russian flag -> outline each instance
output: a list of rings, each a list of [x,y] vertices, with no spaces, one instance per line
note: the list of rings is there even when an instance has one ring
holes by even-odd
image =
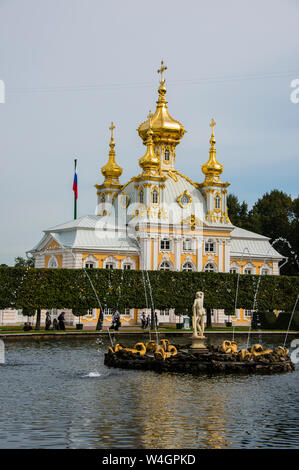
[[[78,199],[78,181],[76,168],[77,164],[77,160],[75,160],[75,171],[73,184],[73,188],[75,199]]]

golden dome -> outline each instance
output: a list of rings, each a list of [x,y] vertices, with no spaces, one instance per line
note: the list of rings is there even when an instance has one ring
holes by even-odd
[[[209,159],[202,167],[202,171],[205,175],[205,182],[210,184],[215,183],[220,183],[220,176],[223,171],[223,166],[217,161],[216,156],[216,152],[215,145],[216,141],[214,135],[214,127],[216,123],[212,118],[210,126],[212,127],[212,132],[211,136],[210,141],[211,146],[209,152]]]
[[[154,143],[165,142],[178,144],[186,131],[181,123],[173,119],[168,112],[167,103],[165,96],[166,92],[165,81],[163,78],[163,73],[167,68],[161,61],[161,69],[159,69],[157,73],[161,73],[161,79],[158,91],[159,95],[157,102],[157,106],[151,122],[153,134],[153,139]],[[138,132],[145,145],[149,128],[149,120],[147,120],[138,127]]]
[[[119,179],[117,179],[121,176],[123,169],[116,163],[115,158],[115,145],[113,137],[113,129],[115,129],[115,127],[112,122],[110,127],[111,133],[109,157],[107,164],[102,167],[101,171],[103,175],[105,178],[105,183],[119,184]]]
[[[139,164],[141,167],[145,172],[149,172],[152,170],[158,170],[160,166],[160,161],[158,157],[156,155],[154,151],[153,133],[152,126],[152,115],[150,111],[149,116],[149,128],[147,132],[147,139],[145,143],[147,147],[147,149],[145,155],[139,159]]]

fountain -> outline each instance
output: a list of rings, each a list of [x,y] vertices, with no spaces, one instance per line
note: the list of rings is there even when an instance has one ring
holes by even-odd
[[[113,347],[109,347],[104,360],[106,366],[126,369],[145,370],[152,370],[158,372],[190,373],[195,375],[220,373],[249,374],[255,373],[260,374],[292,372],[296,368],[289,356],[289,351],[283,345],[273,349],[264,349],[262,345],[256,343],[250,348],[238,350],[236,341],[225,340],[219,348],[207,344],[204,334],[204,324],[205,310],[203,306],[204,292],[197,292],[193,306],[193,315],[192,319],[193,329],[192,342],[190,347],[170,344],[168,339],[161,339],[160,342],[150,341],[145,344],[141,342],[136,343],[133,347],[126,347],[121,344],[117,344]]]

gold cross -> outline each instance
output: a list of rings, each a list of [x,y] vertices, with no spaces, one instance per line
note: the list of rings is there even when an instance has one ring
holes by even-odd
[[[113,140],[113,131],[115,128],[115,127],[113,123],[112,121],[111,123],[111,127],[110,125],[109,130],[111,130],[111,137]]]
[[[157,73],[161,73],[161,83],[164,83],[165,79],[163,79],[163,73],[166,69],[167,71],[167,66],[164,66],[164,63],[162,59],[161,63],[161,67],[162,68],[158,69]]]
[[[212,117],[212,119],[210,125],[212,128],[212,135],[214,132],[214,127],[216,124],[216,123]]]

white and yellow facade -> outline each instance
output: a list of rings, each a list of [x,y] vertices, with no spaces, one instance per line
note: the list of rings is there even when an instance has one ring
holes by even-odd
[[[221,180],[223,167],[216,159],[214,127],[216,123],[212,119],[209,158],[201,167],[194,168],[192,179],[177,170],[176,154],[178,146],[186,131],[181,123],[170,116],[167,106],[165,80],[162,75],[165,69],[163,62],[160,70],[161,76],[155,113],[139,126],[138,133],[147,150],[139,159],[140,172],[123,185],[120,181],[122,169],[116,162],[114,135],[114,124],[110,126],[111,134],[109,160],[102,168],[104,181],[96,185],[97,203],[95,215],[88,215],[46,230],[42,239],[31,252],[35,259],[35,266],[41,268],[93,268],[155,270],[234,272],[242,274],[279,274],[279,263],[283,258],[270,244],[268,238],[233,226],[230,221],[227,205],[228,183]],[[250,321],[249,312],[237,311],[234,321],[241,324]],[[123,318],[123,322],[134,323],[138,322],[138,311],[130,310]],[[214,323],[223,323],[226,318],[222,311],[213,312]],[[161,312],[160,321],[173,320],[174,314]],[[95,323],[97,314],[94,310],[85,322]],[[179,162],[183,158],[178,151]],[[111,318],[106,311],[107,322]]]

